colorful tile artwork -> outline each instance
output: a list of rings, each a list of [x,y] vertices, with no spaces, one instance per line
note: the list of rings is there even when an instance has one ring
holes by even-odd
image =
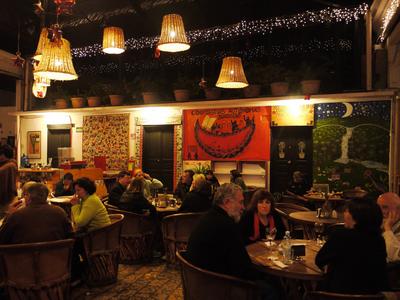
[[[127,163],[129,156],[129,114],[114,114],[112,115],[107,115],[85,116],[83,120],[82,155],[83,159],[87,161],[89,167],[94,167],[94,163],[93,160],[94,156],[106,156],[107,165],[107,169],[116,170],[120,170],[127,169]]]

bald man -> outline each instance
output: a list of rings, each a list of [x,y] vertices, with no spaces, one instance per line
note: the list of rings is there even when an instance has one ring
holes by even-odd
[[[391,192],[387,192],[379,196],[377,202],[381,209],[384,218],[383,223],[383,236],[385,240],[387,253],[387,258],[388,262],[399,261],[400,259],[400,197],[396,194]]]

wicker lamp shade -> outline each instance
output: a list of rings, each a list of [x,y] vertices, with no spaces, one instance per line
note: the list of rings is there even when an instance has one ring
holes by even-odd
[[[36,81],[34,81],[32,87],[32,91],[33,95],[37,98],[45,98],[47,91],[47,86],[39,85],[38,85]]]
[[[160,51],[171,52],[176,52],[185,51],[189,49],[190,45],[187,40],[184,27],[183,20],[181,16],[177,14],[168,14],[163,17],[161,33],[160,39],[158,44],[158,48]]]
[[[240,57],[224,57],[219,77],[217,81],[216,86],[222,88],[243,88],[249,85],[245,75]]]
[[[39,38],[37,48],[33,57],[34,60],[39,61],[41,60],[43,52],[43,49],[47,46],[45,45],[49,42],[48,35],[48,29],[46,28],[42,28]]]
[[[124,33],[122,29],[123,28],[115,27],[105,27],[103,33],[103,52],[104,52],[108,54],[120,54],[124,52],[125,50],[125,44]]]
[[[69,41],[63,38],[62,38],[60,44],[53,42],[49,42],[43,51],[43,56],[39,64],[34,71],[34,76],[44,77],[53,80],[74,80],[78,78],[73,65]]]
[[[46,86],[46,87],[51,85],[51,80],[49,78],[37,76],[34,76],[34,80],[36,84],[42,86]]]

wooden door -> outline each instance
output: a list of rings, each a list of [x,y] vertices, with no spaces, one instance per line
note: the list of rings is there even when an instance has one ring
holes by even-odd
[[[159,125],[155,126],[144,126],[142,167],[143,171],[151,176],[160,180],[168,190],[169,192],[173,192],[173,170],[174,166],[173,153],[174,129],[173,125]]]
[[[270,171],[271,185],[271,192],[285,192],[291,179],[294,171],[301,171],[305,176],[306,181],[311,184],[312,180],[312,127],[308,126],[288,126],[286,127],[272,127],[271,152],[271,167]]]
[[[47,154],[47,158],[52,158],[52,167],[58,167],[59,163],[58,154],[58,148],[61,147],[71,147],[71,129],[60,128],[56,129],[52,128],[48,128],[48,141]]]

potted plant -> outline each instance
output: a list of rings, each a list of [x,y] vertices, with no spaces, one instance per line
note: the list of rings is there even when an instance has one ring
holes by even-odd
[[[139,84],[143,99],[144,104],[150,104],[160,102],[160,92],[162,88],[162,83],[158,77],[158,79],[152,78],[151,76],[149,77],[141,77],[139,80]]]
[[[259,97],[261,93],[261,91],[262,85],[266,83],[265,74],[266,76],[265,67],[265,66],[259,63],[252,63],[252,64],[245,68],[245,71],[246,77],[249,83],[249,86],[245,87],[243,90],[244,97],[248,98],[252,98]]]
[[[79,88],[78,90],[77,88],[77,93],[70,98],[71,102],[73,108],[80,108],[84,107],[85,103],[85,97],[84,93],[80,92]]]
[[[91,85],[90,83],[90,88],[87,94],[88,94],[87,99],[88,105],[89,107],[93,107],[100,106],[102,103],[102,97],[104,92],[102,88],[102,85],[98,83],[92,83]]]
[[[48,94],[47,92],[48,98],[53,100],[57,109],[64,109],[69,107],[69,103],[67,93],[65,89],[64,89],[59,85],[54,85],[50,87],[49,86]]]
[[[284,67],[282,65],[276,64],[271,64],[266,66],[265,72],[264,76],[268,76],[268,80],[271,90],[271,94],[274,96],[283,96],[287,95],[289,90],[288,75],[288,70]]]
[[[173,84],[174,88],[174,92],[175,100],[178,101],[188,101],[190,97],[190,92],[193,86],[193,81],[188,78],[188,77],[181,75],[176,80]]]
[[[320,85],[321,80],[320,79],[323,74],[323,71],[324,65],[317,65],[312,63],[302,62],[300,66],[299,73],[299,75],[302,80],[300,81],[302,93],[305,95],[308,95],[315,94],[319,93]]]
[[[120,82],[113,82],[109,83],[105,83],[103,86],[105,93],[109,97],[111,105],[115,106],[122,105],[123,103],[124,95],[123,97],[124,92],[124,88]]]

